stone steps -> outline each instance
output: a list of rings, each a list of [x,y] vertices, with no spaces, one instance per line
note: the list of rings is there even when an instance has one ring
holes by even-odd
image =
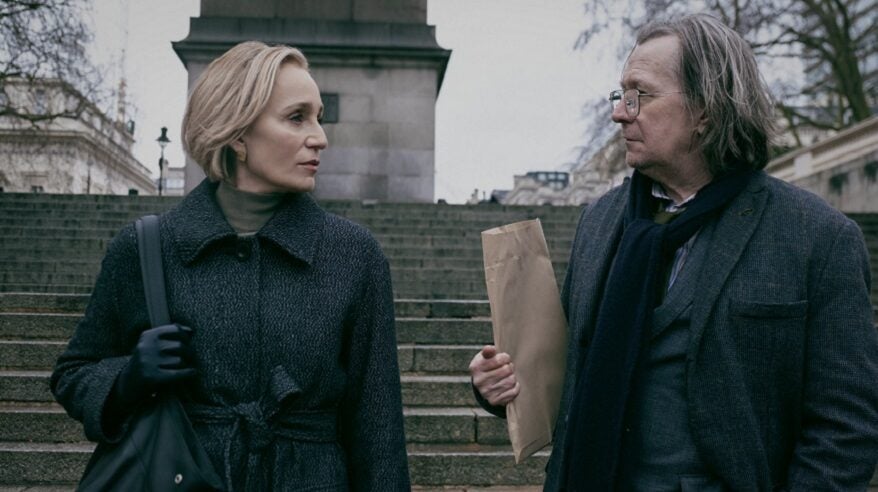
[[[542,451],[519,466],[514,465],[511,452],[507,446],[500,446],[473,444],[461,445],[436,445],[410,444],[408,448],[410,473],[412,482],[420,487],[466,485],[470,486],[531,485],[541,483],[544,476],[544,469],[548,456],[548,451]],[[0,484],[38,484],[44,487],[51,484],[74,486],[82,471],[94,446],[90,443],[52,443],[0,442]]]
[[[41,257],[33,259],[12,258],[0,265],[0,272],[16,272],[23,271],[53,273],[87,273],[96,275],[100,267],[100,258],[88,259],[74,259],[66,258],[62,261]],[[414,257],[394,257],[389,259],[391,271],[398,269],[453,269],[483,271],[484,263],[481,258],[444,258]],[[553,265],[556,271],[565,272],[567,267],[567,258],[553,260]]]
[[[60,261],[88,259],[97,262],[101,259],[110,240],[86,240],[66,239],[53,242],[48,238],[36,241],[13,240],[8,238],[0,240],[0,259],[4,262],[31,261],[51,258]],[[480,243],[475,242],[462,244],[458,243],[445,246],[428,246],[382,245],[382,249],[388,258],[403,257],[410,258],[433,259],[449,258],[475,260],[484,258]],[[569,256],[569,249],[564,245],[551,245],[549,251],[550,257],[558,261],[566,261]]]
[[[419,282],[430,282],[438,284],[445,282],[452,283],[459,282],[480,283],[485,284],[485,275],[483,269],[431,268],[404,268],[398,267],[391,270],[391,277],[394,284],[412,281]],[[29,283],[50,285],[59,284],[73,284],[92,285],[96,277],[95,274],[66,271],[50,272],[27,270],[17,271],[0,271],[0,283],[25,284]],[[566,272],[559,264],[556,274],[561,277]]]
[[[376,236],[389,259],[394,282],[398,356],[404,405],[404,419],[414,491],[539,491],[548,450],[516,467],[509,448],[505,422],[476,407],[465,368],[475,351],[492,339],[489,307],[486,298],[480,235],[482,230],[538,216],[542,222],[559,284],[563,278],[581,207],[524,207],[325,202],[324,208],[366,226]],[[107,243],[127,223],[144,214],[170,209],[180,198],[153,197],[0,194],[0,299],[0,492],[25,489],[51,492],[73,490],[93,444],[83,441],[81,425],[69,418],[53,400],[48,389],[49,370],[72,334],[84,310]],[[878,268],[878,215],[852,216],[864,230],[873,256],[873,269]]]
[[[0,298],[0,312],[26,314],[66,314],[81,315],[85,311],[89,298],[89,294],[27,293],[1,293]],[[397,298],[394,302],[394,306],[397,317],[412,318],[461,318],[490,317],[490,309],[487,300],[432,300]]]
[[[463,373],[472,357],[483,345],[430,345],[400,344],[397,349],[400,372],[437,373]],[[52,368],[67,345],[66,341],[40,340],[8,340],[0,339],[0,369],[19,370],[27,370]]]
[[[506,209],[469,209],[465,208],[445,210],[440,209],[430,212],[411,211],[406,207],[399,208],[386,205],[386,206],[356,211],[335,210],[331,207],[323,206],[326,211],[361,223],[366,222],[381,225],[421,223],[432,225],[445,225],[449,222],[486,223],[506,223],[538,217],[547,224],[568,224],[571,220],[575,223],[582,208],[577,207],[551,207],[537,208],[512,206]],[[124,223],[146,214],[160,213],[168,209],[156,207],[108,207],[83,205],[69,208],[65,207],[57,208],[49,204],[45,207],[35,208],[29,205],[6,205],[0,204],[0,208],[16,219],[61,219],[86,216],[98,220],[116,220]]]
[[[400,372],[435,373],[463,373],[472,357],[483,345],[431,345],[399,344],[397,349]],[[0,340],[0,369],[17,370],[35,370],[52,368],[55,362],[67,346],[66,341],[40,340]]]
[[[419,224],[381,225],[362,223],[379,241],[383,245],[402,244],[406,241],[416,245],[423,245],[426,240],[431,244],[460,240],[464,240],[480,245],[482,231],[503,225],[510,222],[493,221],[485,223],[458,223],[453,227],[448,227],[446,222],[441,225]],[[52,239],[77,240],[97,239],[108,240],[113,238],[128,222],[118,222],[112,227],[97,230],[90,225],[74,227],[54,228],[43,226],[30,227],[30,222],[28,222],[29,227],[20,227],[16,225],[0,226],[4,231],[3,237],[8,239],[4,246],[13,245],[15,241],[28,240],[42,246],[40,239],[48,238]],[[551,246],[554,240],[564,243],[563,247],[572,240],[575,230],[575,223],[570,225],[552,227],[543,224],[543,230]]]
[[[407,439],[408,443],[429,444],[464,444],[509,445],[505,421],[495,418],[480,408],[470,407],[411,407],[404,410],[404,419]],[[82,443],[86,441],[81,424],[69,417],[61,406],[51,402],[0,402],[0,442],[69,443]]]
[[[33,218],[9,218],[0,217],[0,227],[4,230],[10,230],[12,235],[41,235],[48,229],[92,229],[114,235],[131,220],[59,218],[46,218],[41,216]],[[450,221],[444,224],[423,225],[416,222],[404,223],[374,224],[364,220],[358,223],[366,225],[374,235],[393,234],[430,234],[440,236],[468,236],[479,235],[483,229],[479,229],[476,224],[460,221]],[[573,217],[570,221],[558,222],[546,222],[541,220],[542,227],[547,236],[572,237],[575,230],[577,218]],[[510,222],[492,221],[488,228],[505,224]]]
[[[404,406],[472,406],[475,402],[470,385],[469,375],[438,375],[414,373],[406,373],[401,376],[402,396]],[[49,388],[49,379],[52,371],[31,369],[23,370],[0,369],[0,394],[5,402],[39,402],[48,403],[54,400]]]
[[[469,345],[486,343],[492,339],[490,318],[461,319],[457,318],[409,318],[398,316],[396,321],[397,339],[399,344],[440,345]],[[10,341],[50,340],[66,342],[72,335],[81,315],[68,313],[30,313],[0,312],[0,339]],[[415,311],[415,308],[409,307],[398,311]]]

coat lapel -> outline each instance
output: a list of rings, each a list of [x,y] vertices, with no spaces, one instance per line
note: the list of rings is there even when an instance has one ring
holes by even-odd
[[[739,364],[734,355],[727,319],[712,319],[712,314],[721,300],[720,295],[731,273],[740,260],[763,215],[769,194],[763,191],[765,175],[759,172],[745,191],[730,204],[717,223],[699,275],[698,291],[693,302],[686,376],[687,397],[693,433],[701,455],[732,490],[770,487],[770,473],[764,465],[764,443],[758,423],[754,420]],[[750,483],[755,478],[759,484]]]
[[[767,199],[767,194],[763,192],[765,175],[758,173],[747,188],[729,206],[720,218],[713,233],[712,240],[706,255],[698,283],[698,294],[693,307],[689,354],[695,353],[701,341],[710,314],[729,275],[738,262],[761,219]]]

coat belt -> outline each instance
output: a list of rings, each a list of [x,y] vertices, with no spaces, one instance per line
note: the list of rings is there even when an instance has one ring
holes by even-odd
[[[232,424],[232,434],[226,443],[224,453],[224,470],[229,492],[232,492],[231,444],[240,439],[244,444],[247,455],[247,464],[246,487],[247,491],[269,490],[271,486],[261,464],[264,451],[278,436],[292,440],[316,442],[335,442],[337,438],[336,411],[314,412],[281,412],[266,415],[258,402],[248,402],[229,407],[192,404],[186,404],[186,412],[193,422],[205,424]]]

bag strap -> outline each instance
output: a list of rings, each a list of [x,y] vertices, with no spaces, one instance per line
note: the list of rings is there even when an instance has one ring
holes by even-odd
[[[158,215],[147,215],[137,219],[135,224],[142,277],[147,307],[151,326],[155,327],[170,324],[170,319],[167,301],[161,251],[159,220]]]

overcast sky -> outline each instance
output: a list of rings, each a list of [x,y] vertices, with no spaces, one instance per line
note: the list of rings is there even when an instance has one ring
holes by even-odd
[[[554,170],[576,159],[577,147],[585,140],[586,123],[581,114],[584,103],[613,89],[621,66],[614,47],[603,50],[573,51],[574,42],[586,22],[580,0],[428,0],[428,23],[436,26],[438,43],[453,51],[437,102],[436,121],[436,196],[457,204],[466,200],[475,190],[511,189],[514,175],[533,170]],[[190,17],[198,15],[199,0],[94,0],[95,52],[106,65],[107,78],[114,81],[126,76],[128,100],[136,110],[127,116],[136,122],[134,155],[150,169],[157,170],[159,148],[155,141],[162,126],[167,126],[172,142],[164,152],[172,167],[184,164],[179,135],[187,88],[187,74],[170,43],[187,37]]]

